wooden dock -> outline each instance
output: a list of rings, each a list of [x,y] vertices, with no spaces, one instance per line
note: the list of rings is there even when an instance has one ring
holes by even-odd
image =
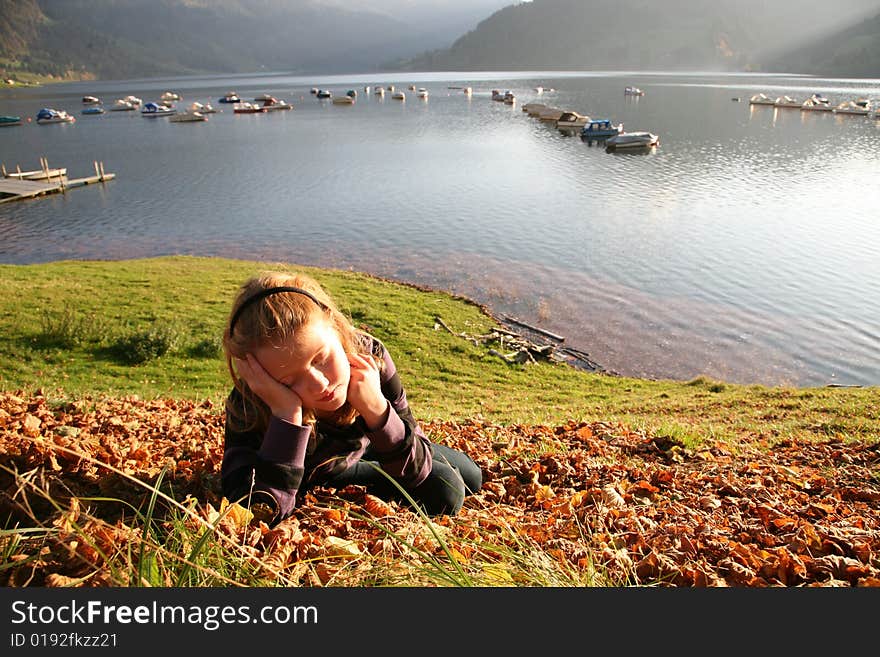
[[[67,168],[50,168],[45,158],[41,158],[41,169],[30,171],[22,171],[18,165],[15,171],[7,171],[5,165],[0,165],[0,171],[3,175],[0,179],[0,204],[17,200],[32,198],[54,193],[65,192],[69,189],[99,182],[103,183],[116,178],[114,173],[105,173],[103,163],[94,161],[95,175],[76,179],[67,178]]]

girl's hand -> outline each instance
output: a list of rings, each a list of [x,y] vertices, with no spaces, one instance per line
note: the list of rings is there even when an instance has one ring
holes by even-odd
[[[302,424],[302,400],[292,389],[284,385],[269,375],[254,356],[250,353],[243,359],[234,358],[233,362],[239,375],[253,392],[268,405],[273,415],[281,419],[289,421],[295,424]]]
[[[349,354],[350,372],[350,379],[347,391],[347,398],[350,404],[360,413],[367,425],[367,428],[372,430],[381,426],[385,420],[388,402],[382,393],[380,383],[380,373],[378,367],[372,358],[366,357],[359,354]]]

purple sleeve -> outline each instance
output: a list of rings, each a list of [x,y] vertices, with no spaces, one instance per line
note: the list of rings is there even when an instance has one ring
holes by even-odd
[[[224,496],[231,501],[250,507],[259,502],[269,505],[272,517],[265,518],[269,525],[289,516],[295,507],[297,493],[303,480],[305,454],[310,432],[310,427],[293,424],[275,417],[271,418],[265,434],[261,436],[255,431],[234,431],[227,415],[226,430],[226,442],[221,469],[221,481]]]
[[[384,345],[381,350],[381,355],[384,361],[384,368],[381,379],[382,392],[389,401],[389,409],[385,422],[377,430],[365,432],[382,467],[387,473],[408,487],[414,487],[423,482],[430,473],[432,466],[432,458],[429,441],[411,411],[394,362]]]

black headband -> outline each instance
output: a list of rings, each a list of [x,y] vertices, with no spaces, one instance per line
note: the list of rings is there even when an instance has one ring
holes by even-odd
[[[270,295],[285,292],[292,292],[301,294],[308,297],[324,311],[329,311],[328,306],[315,297],[312,293],[302,288],[290,286],[269,287],[261,290],[242,302],[234,314],[230,322],[229,331],[231,336],[235,325],[243,311],[249,306],[258,301]]]

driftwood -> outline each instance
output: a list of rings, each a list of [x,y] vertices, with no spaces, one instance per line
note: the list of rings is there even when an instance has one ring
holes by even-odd
[[[577,349],[562,346],[565,338],[505,316],[505,320],[527,329],[533,332],[552,339],[554,343],[542,343],[529,339],[522,334],[501,326],[495,326],[488,334],[472,335],[465,332],[456,332],[445,323],[441,317],[435,316],[434,330],[441,328],[478,346],[491,345],[487,353],[498,357],[508,363],[525,365],[542,361],[557,363],[566,363],[582,369],[594,371],[606,371],[589,358],[587,353]]]

